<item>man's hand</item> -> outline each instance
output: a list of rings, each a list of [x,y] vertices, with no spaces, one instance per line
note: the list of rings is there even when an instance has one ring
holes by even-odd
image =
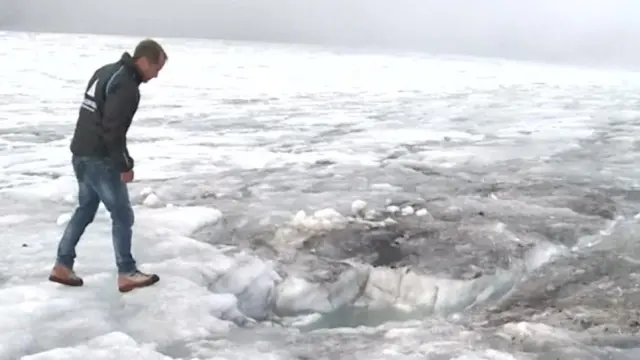
[[[129,170],[131,171],[125,172],[120,174],[121,181],[125,182],[123,183],[128,183],[134,180],[134,174],[133,170]]]

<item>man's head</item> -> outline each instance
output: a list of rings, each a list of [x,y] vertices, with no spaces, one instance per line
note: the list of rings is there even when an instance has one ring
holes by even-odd
[[[168,59],[165,51],[156,41],[149,39],[145,39],[137,45],[134,51],[133,58],[143,77],[143,82],[147,82],[152,79],[157,77],[159,73]]]

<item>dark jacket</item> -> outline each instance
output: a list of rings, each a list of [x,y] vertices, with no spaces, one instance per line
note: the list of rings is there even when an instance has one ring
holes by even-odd
[[[124,53],[119,61],[103,66],[95,71],[87,85],[70,148],[72,153],[77,156],[85,156],[109,158],[120,172],[130,171],[134,166],[134,162],[128,153],[126,135],[138,107],[140,97],[139,88],[142,78],[132,58],[128,53]]]

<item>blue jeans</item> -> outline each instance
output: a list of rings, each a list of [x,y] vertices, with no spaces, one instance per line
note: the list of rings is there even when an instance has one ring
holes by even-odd
[[[78,184],[78,205],[66,227],[58,246],[57,255],[57,262],[73,270],[76,255],[75,248],[88,225],[93,222],[101,200],[109,212],[112,220],[112,238],[117,268],[119,273],[127,274],[136,271],[136,263],[131,253],[132,235],[132,228],[134,221],[134,214],[130,201],[127,186],[120,178],[120,173],[113,165],[109,159],[94,157],[84,157],[72,156],[72,162],[74,171]]]

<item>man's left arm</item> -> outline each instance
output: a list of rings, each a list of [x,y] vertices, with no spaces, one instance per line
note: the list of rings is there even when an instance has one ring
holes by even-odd
[[[119,85],[112,93],[108,95],[105,104],[105,109],[102,121],[103,125],[105,142],[109,151],[109,154],[115,165],[122,174],[132,170],[134,165],[133,160],[130,156],[127,146],[126,135],[127,129],[135,114],[138,106],[139,95],[136,87],[125,85]]]

